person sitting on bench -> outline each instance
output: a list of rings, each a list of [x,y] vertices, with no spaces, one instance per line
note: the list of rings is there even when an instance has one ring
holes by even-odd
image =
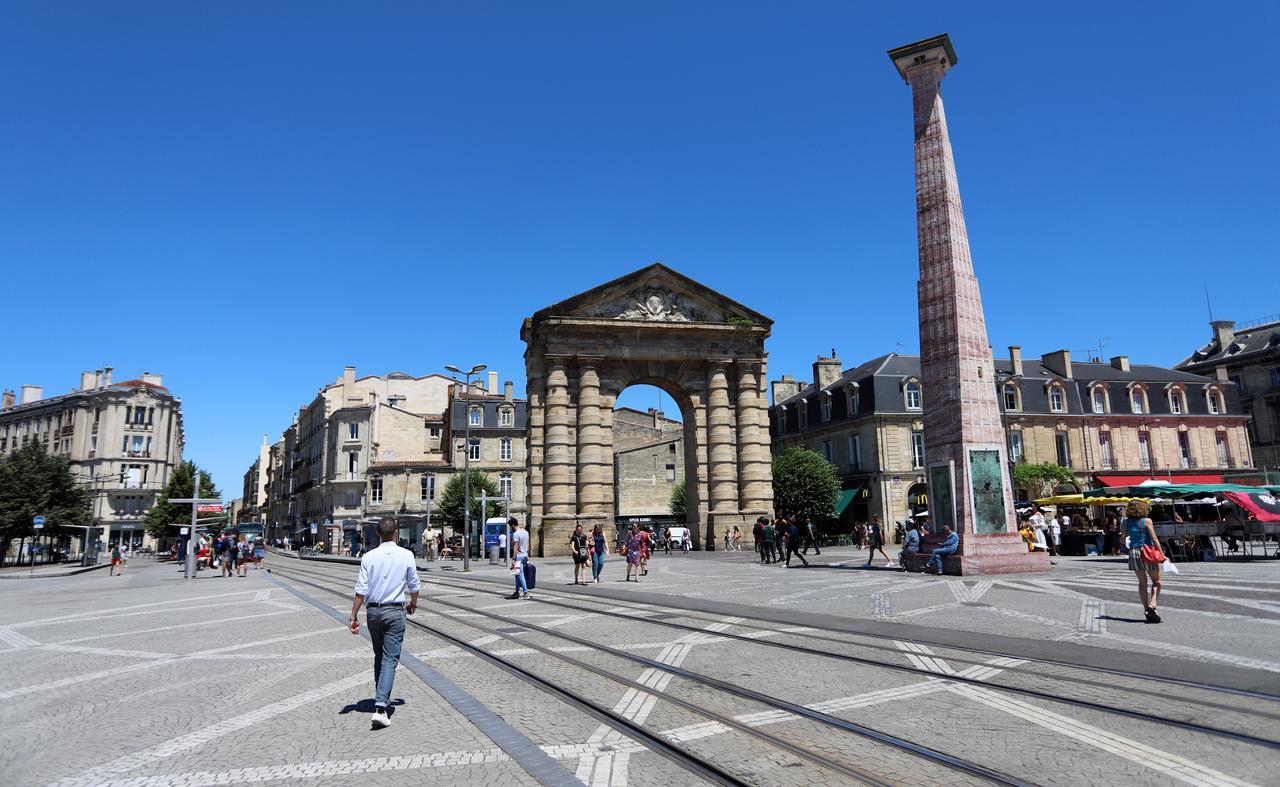
[[[941,546],[933,550],[929,563],[930,573],[941,574],[943,570],[943,557],[956,554],[959,547],[959,536],[948,526],[943,528],[944,540]]]

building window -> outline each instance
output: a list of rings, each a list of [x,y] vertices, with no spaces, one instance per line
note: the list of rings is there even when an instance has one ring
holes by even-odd
[[[357,477],[358,469],[358,453],[354,452],[348,452],[348,480],[353,480]]]
[[[831,420],[832,414],[832,401],[829,394],[823,394],[820,401],[821,413],[822,422],[827,422]]]
[[[1059,431],[1055,433],[1055,443],[1057,462],[1059,466],[1066,468],[1071,466],[1071,459],[1068,433],[1063,431]]]
[[[514,497],[513,492],[513,477],[511,472],[502,472],[499,478],[499,487],[500,493],[504,499],[510,500]]]
[[[134,436],[133,440],[131,452],[134,455],[141,455],[143,452],[144,440],[142,436]]]
[[[1007,411],[1016,411],[1020,409],[1019,406],[1018,396],[1019,392],[1017,386],[1011,383],[1006,383],[1003,388],[1004,409]]]
[[[1101,465],[1103,469],[1111,469],[1113,465],[1111,442],[1111,437],[1109,432],[1104,431],[1099,432],[1100,455]]]
[[[472,460],[480,460],[480,449],[481,441],[477,438],[471,438],[468,447],[468,457]]]
[[[430,427],[429,432],[430,437],[436,439],[440,437],[441,432],[440,428],[436,427]]]
[[[670,482],[675,482],[675,464],[668,463],[665,467],[666,480]]]
[[[1092,392],[1092,406],[1094,414],[1102,414],[1107,412],[1107,394],[1106,390],[1100,387],[1095,387]]]
[[[775,411],[776,419],[776,425],[778,434],[784,434],[786,431],[786,407],[780,407]]]
[[[514,422],[514,417],[513,410],[509,408],[502,408],[499,412],[499,424],[502,426],[512,426]]]
[[[434,488],[435,476],[432,474],[424,474],[420,479],[420,501],[424,502],[429,501],[434,499]]]
[[[501,461],[512,461],[512,439],[508,437],[503,437],[500,442],[500,457]]]
[[[907,410],[920,410],[922,401],[922,393],[920,384],[914,380],[908,382],[905,387],[905,402]]]
[[[1170,410],[1172,414],[1181,414],[1185,411],[1183,395],[1180,389],[1174,389],[1169,392],[1169,400]]]
[[[482,409],[478,407],[474,407],[469,410],[468,418],[470,426],[480,426],[482,422]]]
[[[849,463],[851,469],[858,470],[862,469],[861,446],[861,436],[856,434],[848,437]]]
[[[1215,389],[1210,389],[1207,394],[1207,400],[1209,412],[1212,414],[1221,414],[1223,409],[1221,404],[1220,393]]]
[[[1021,432],[1017,431],[1012,431],[1008,433],[1008,440],[1009,460],[1014,463],[1021,463],[1024,457],[1023,450],[1023,436]]]
[[[911,438],[912,467],[916,469],[923,468],[925,461],[925,449],[923,432],[919,431],[912,431]]]
[[[856,388],[852,388],[847,395],[847,402],[848,414],[852,416],[860,410],[860,391]]]
[[[1241,375],[1230,375],[1229,379],[1235,386],[1238,393],[1242,395],[1245,393],[1245,389]]]
[[[1195,466],[1194,459],[1192,455],[1189,435],[1185,432],[1179,432],[1178,435],[1180,466],[1185,469],[1191,468]]]
[[[378,477],[372,479],[370,483],[370,499],[372,503],[381,503],[383,498],[383,482],[382,478]]]
[[[802,430],[807,428],[807,418],[808,412],[807,401],[802,399],[797,405],[798,425],[798,429]]]
[[[1056,384],[1050,387],[1050,408],[1051,412],[1059,413],[1064,412],[1064,393],[1062,388]]]
[[[1269,370],[1269,375],[1270,385],[1273,387],[1280,386],[1280,367],[1274,367]]]
[[[357,493],[353,490],[347,490],[344,494],[344,507],[348,509],[354,509],[358,506]]]
[[[349,439],[354,440],[359,439],[359,422],[352,422],[348,424],[349,430]]]
[[[1147,411],[1146,404],[1145,391],[1141,388],[1133,388],[1130,392],[1131,407],[1133,414],[1145,414]]]
[[[1215,441],[1218,463],[1219,467],[1230,467],[1230,459],[1226,433],[1220,431],[1215,433]]]

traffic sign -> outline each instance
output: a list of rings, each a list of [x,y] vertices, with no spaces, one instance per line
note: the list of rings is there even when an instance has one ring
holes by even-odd
[[[310,530],[312,534],[314,534],[318,532],[318,527],[316,523],[310,523]]]
[[[33,518],[33,523],[37,528],[42,527],[45,523],[45,517],[42,515],[38,515]]]
[[[223,506],[220,504],[202,504],[197,506],[197,513],[223,513]]]

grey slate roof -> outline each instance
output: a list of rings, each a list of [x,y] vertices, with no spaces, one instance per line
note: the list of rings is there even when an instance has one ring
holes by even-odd
[[[1225,347],[1221,347],[1215,338],[1178,363],[1176,368],[1197,367],[1204,365],[1215,365],[1222,362],[1237,363],[1247,362],[1250,356],[1259,356],[1269,353],[1280,352],[1280,321],[1274,321],[1237,332],[1231,342]]]

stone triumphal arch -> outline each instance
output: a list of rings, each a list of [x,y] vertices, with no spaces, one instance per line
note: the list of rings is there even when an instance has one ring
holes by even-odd
[[[573,527],[581,523],[588,532],[598,523],[611,535],[614,521],[613,411],[618,395],[631,384],[649,384],[663,389],[679,406],[683,416],[688,521],[697,548],[711,548],[736,524],[749,539],[749,525],[759,515],[772,516],[773,502],[766,394],[764,340],[770,335],[772,320],[663,265],[654,264],[537,311],[523,322],[528,393],[528,512],[534,550],[543,555],[566,554]]]

